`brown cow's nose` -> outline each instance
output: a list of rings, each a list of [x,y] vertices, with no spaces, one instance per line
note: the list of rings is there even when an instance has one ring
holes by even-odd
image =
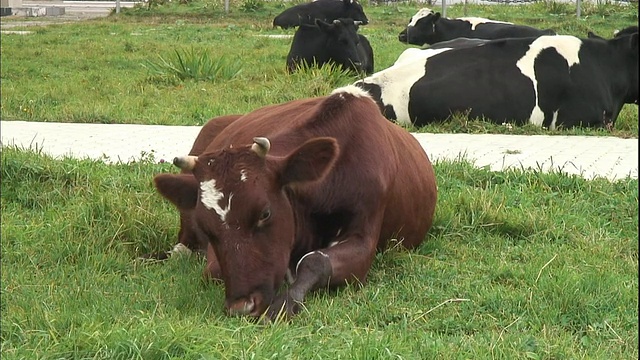
[[[259,309],[261,300],[262,297],[258,294],[254,293],[247,297],[238,299],[231,302],[227,300],[225,303],[225,306],[229,315],[234,316],[257,316],[261,315],[257,310]]]
[[[238,315],[239,316],[247,315],[251,313],[255,308],[255,302],[251,299],[248,300],[242,299],[231,304],[226,306],[228,311],[229,315],[234,316]]]

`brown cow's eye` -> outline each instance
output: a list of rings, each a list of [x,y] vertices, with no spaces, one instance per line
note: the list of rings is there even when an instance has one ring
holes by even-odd
[[[271,215],[271,213],[270,209],[266,209],[261,213],[259,221],[265,221],[269,219]]]

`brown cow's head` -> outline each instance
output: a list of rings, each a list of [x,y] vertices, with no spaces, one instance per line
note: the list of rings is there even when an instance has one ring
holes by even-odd
[[[283,157],[269,156],[270,142],[265,138],[254,138],[254,143],[248,146],[228,148],[202,154],[198,157],[188,156],[174,159],[174,164],[184,170],[191,171],[197,180],[197,197],[193,214],[194,226],[199,237],[212,245],[220,265],[226,293],[225,306],[230,314],[260,316],[268,307],[285,278],[295,238],[295,221],[292,207],[287,196],[287,191],[301,183],[319,180],[330,170],[338,154],[338,146],[334,138],[316,138],[309,140]]]

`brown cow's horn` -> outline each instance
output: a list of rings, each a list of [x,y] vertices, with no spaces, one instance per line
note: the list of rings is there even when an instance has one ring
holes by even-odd
[[[270,142],[267,138],[263,137],[254,137],[253,139],[254,143],[251,148],[254,152],[255,152],[260,156],[264,158],[266,156],[270,149]]]
[[[195,156],[181,156],[183,157],[178,157],[174,158],[173,163],[176,166],[183,170],[192,170],[195,166],[197,157]]]

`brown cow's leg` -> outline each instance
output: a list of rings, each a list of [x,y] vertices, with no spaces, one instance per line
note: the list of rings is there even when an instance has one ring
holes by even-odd
[[[324,287],[345,285],[345,283],[354,282],[364,283],[374,257],[376,250],[377,236],[371,236],[365,239],[358,236],[347,237],[347,238],[334,246],[311,252],[302,257],[297,266],[295,280],[288,290],[276,298],[267,311],[266,316],[271,319],[275,319],[282,314],[282,316],[289,317],[299,312],[305,296],[308,292]]]

